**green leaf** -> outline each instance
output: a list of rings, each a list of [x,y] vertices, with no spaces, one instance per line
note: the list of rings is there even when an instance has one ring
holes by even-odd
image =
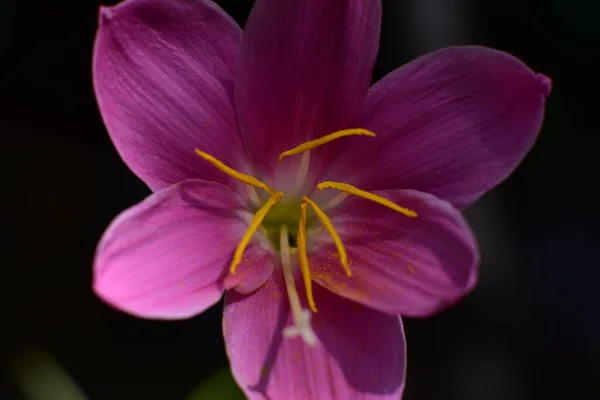
[[[245,397],[235,382],[228,368],[223,368],[218,371],[208,379],[203,382],[190,393],[186,400],[245,400]]]

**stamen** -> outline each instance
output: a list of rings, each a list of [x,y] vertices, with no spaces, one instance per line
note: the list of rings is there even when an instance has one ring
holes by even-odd
[[[256,192],[255,187],[248,185],[250,186],[246,186],[247,188],[248,193],[249,197],[251,203],[256,207],[260,206],[260,200]]]
[[[325,188],[332,188],[337,189],[343,192],[370,200],[391,209],[411,218],[415,218],[418,216],[415,211],[399,206],[383,197],[357,188],[351,185],[345,183],[325,181],[318,184],[317,187],[320,191]]]
[[[347,198],[349,197],[349,194],[343,192],[338,194],[327,202],[326,205],[326,209],[329,209],[337,207],[340,204]]]
[[[297,237],[298,252],[299,256],[300,266],[303,278],[307,297],[311,310],[316,313],[317,311],[312,290],[312,284],[309,267],[307,256],[306,241],[306,220],[307,204],[303,203],[301,206],[301,215]]]
[[[321,223],[328,231],[331,236],[338,251],[341,263],[348,277],[352,277],[352,273],[349,268],[347,258],[347,254],[344,247],[342,242],[339,236],[335,230],[331,221],[325,213],[320,209],[318,205],[309,199],[308,197],[304,196],[302,199],[304,202],[311,206],[318,218]]]
[[[310,151],[306,151],[302,156],[298,170],[296,176],[295,187],[299,188],[305,183],[306,177],[308,173],[310,160]]]
[[[237,267],[241,262],[243,253],[247,245],[269,211],[275,205],[282,199],[283,193],[277,192],[271,196],[264,206],[256,212],[248,228],[241,241],[237,246],[230,269],[231,274],[235,273]]]
[[[233,178],[243,182],[250,185],[260,188],[268,192],[272,196],[277,193],[267,185],[259,180],[252,176],[240,173],[231,168],[212,156],[200,150],[196,149],[195,152],[201,157],[226,174]]]
[[[291,262],[291,258],[287,226],[283,225],[280,230],[280,250],[282,265],[287,292],[294,321],[294,326],[286,328],[283,332],[284,336],[289,337],[301,336],[308,345],[312,345],[316,344],[316,337],[310,326],[310,320],[311,314],[309,310],[302,309],[295,285]]]
[[[317,139],[311,141],[305,142],[290,150],[284,152],[279,155],[279,161],[288,156],[299,154],[315,148],[325,144],[342,137],[360,135],[375,137],[376,135],[372,132],[368,130],[360,128],[353,129],[340,130],[329,134]]]

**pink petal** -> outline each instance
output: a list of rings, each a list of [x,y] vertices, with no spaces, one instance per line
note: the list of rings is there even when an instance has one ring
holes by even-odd
[[[408,190],[376,192],[397,204],[415,211],[419,217],[410,218],[370,201],[356,198],[343,204],[337,216],[332,220],[347,250],[352,277],[348,278],[340,265],[337,250],[330,244],[322,243],[315,255],[309,258],[312,276],[315,281],[336,293],[386,313],[408,316],[422,316],[429,315],[449,306],[467,294],[476,284],[479,256],[474,237],[462,215],[448,203],[428,194]]]
[[[198,148],[237,168],[244,155],[239,136],[232,98],[233,86],[233,71],[240,45],[242,32],[233,20],[210,0],[188,0],[172,1],[150,0],[128,0],[115,7],[100,9],[100,24],[96,39],[93,64],[94,84],[100,110],[114,144],[128,166],[153,189],[159,189],[185,179],[194,178],[226,182],[226,176],[197,156],[193,150]]]
[[[373,65],[377,54],[381,19],[380,0],[257,0],[245,28],[239,67],[236,77],[235,99],[245,143],[256,166],[264,172],[270,171],[277,163],[277,155],[303,142],[349,126],[362,105],[368,89]]]
[[[550,79],[535,73],[519,60],[505,53],[481,47],[452,47],[426,55],[392,72],[372,88],[356,125],[373,131],[379,136],[375,139],[354,138],[347,141],[347,146],[334,172],[337,180],[352,181],[359,187],[370,190],[411,189],[433,194],[459,207],[465,207],[506,178],[518,165],[535,142],[542,123],[545,99],[550,91]]]
[[[256,243],[251,243],[244,252],[243,257],[234,274],[228,274],[223,283],[226,290],[234,289],[236,291],[243,294],[251,293],[264,284],[271,276],[276,265],[276,259],[271,252],[267,253]]]
[[[227,292],[223,322],[224,336],[234,376],[250,400],[267,399],[304,400],[308,399],[331,400],[398,400],[401,396],[404,386],[406,356],[403,330],[399,317],[383,314],[360,305],[343,299],[317,286],[314,293],[318,303],[319,312],[313,315],[313,328],[320,342],[314,347],[309,347],[299,338],[284,338],[281,333],[283,328],[292,324],[287,297],[280,270],[276,270],[269,281],[256,292],[249,295],[241,295],[234,292]]]
[[[190,317],[201,312],[218,301],[224,289],[224,281],[233,252],[246,228],[236,215],[239,205],[235,196],[223,186],[217,183],[190,179],[154,194],[117,217],[106,231],[97,249],[94,267],[94,289],[98,296],[118,309],[140,317],[173,319]],[[255,249],[249,249],[245,256],[252,258],[260,265],[261,258],[271,257]]]

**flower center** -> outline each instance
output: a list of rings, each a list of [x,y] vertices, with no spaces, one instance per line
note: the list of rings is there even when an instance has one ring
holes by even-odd
[[[329,218],[317,203],[305,196],[300,200],[288,199],[283,200],[285,193],[276,191],[254,177],[236,171],[212,156],[196,148],[196,153],[217,168],[233,178],[250,185],[251,200],[260,205],[260,200],[253,187],[262,189],[271,196],[256,212],[245,233],[235,251],[229,272],[234,273],[242,258],[245,248],[258,230],[265,234],[275,250],[279,252],[287,291],[295,326],[286,328],[283,333],[288,337],[301,336],[308,345],[316,344],[316,337],[310,327],[310,310],[302,309],[294,279],[294,264],[293,253],[297,254],[298,262],[303,278],[308,304],[313,313],[317,311],[312,289],[312,282],[307,253],[307,233],[312,231],[317,222],[329,233],[338,251],[341,266],[350,279],[352,273],[349,267],[347,255],[342,241]],[[296,180],[303,182],[309,167],[310,157],[310,150],[342,137],[359,135],[373,137],[377,135],[365,129],[358,128],[337,131],[317,139],[303,143],[292,149],[281,153],[279,160],[292,155],[303,154]],[[325,181],[317,184],[317,189],[322,190],[328,188],[336,189],[342,192],[327,203],[329,208],[337,206],[349,195],[354,195],[377,203],[412,218],[416,218],[417,214],[413,211],[399,206],[383,197],[357,188],[349,184],[338,182]],[[309,206],[313,213],[308,214]]]

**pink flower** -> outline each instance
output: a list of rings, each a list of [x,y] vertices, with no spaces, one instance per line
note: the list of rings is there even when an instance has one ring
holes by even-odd
[[[428,54],[396,70],[369,89],[371,72],[378,48],[381,8],[379,0],[257,0],[243,33],[230,17],[208,0],[130,0],[112,8],[102,8],[94,58],[94,82],[100,109],[111,137],[123,160],[155,193],[116,218],[99,242],[94,267],[94,290],[104,301],[125,312],[144,318],[180,319],[196,315],[218,302],[225,290],[224,336],[234,376],[250,399],[399,399],[404,388],[405,344],[400,316],[428,316],[456,302],[475,286],[479,256],[475,240],[460,211],[507,177],[532,147],[541,125],[550,82],[510,55],[482,47],[454,47]]]

